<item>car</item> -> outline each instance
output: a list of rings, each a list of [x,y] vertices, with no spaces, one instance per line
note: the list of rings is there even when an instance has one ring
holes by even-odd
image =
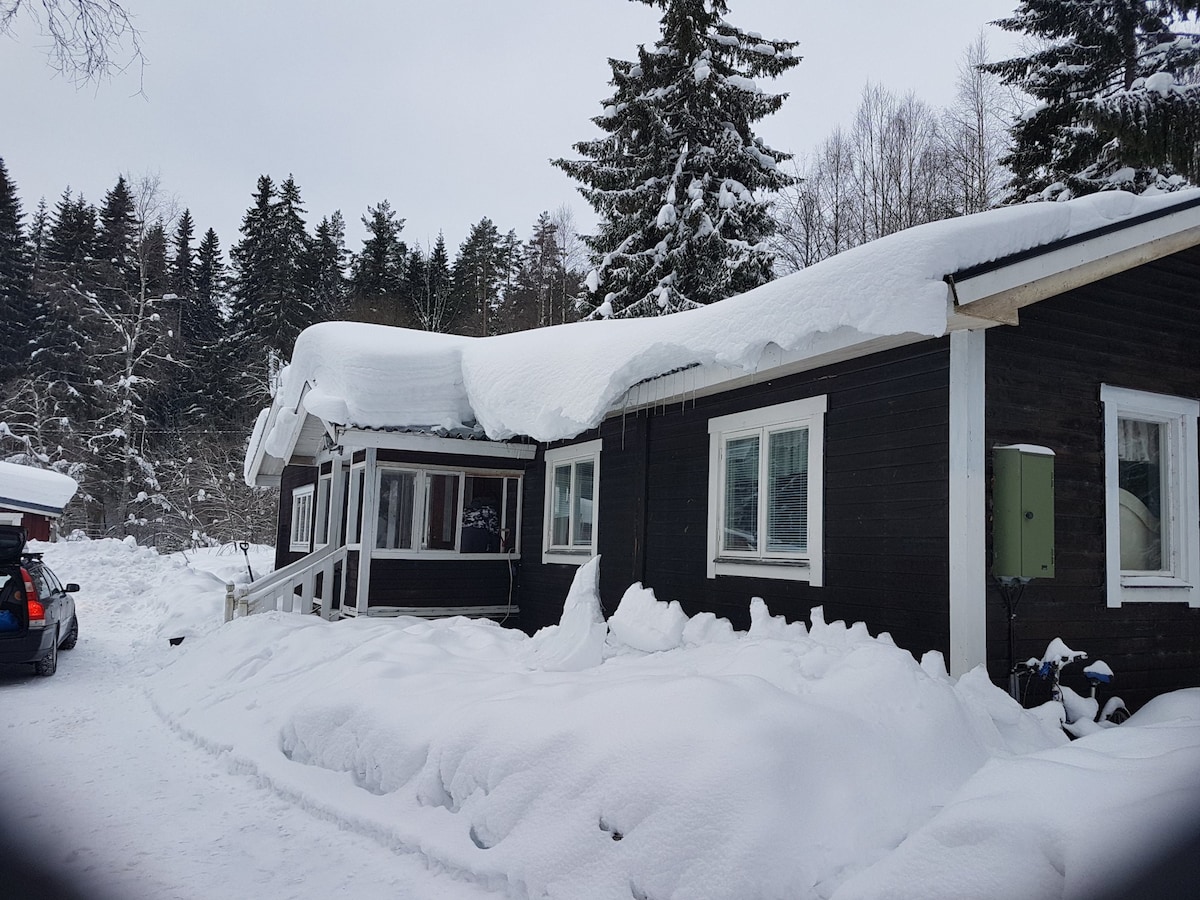
[[[80,589],[74,582],[63,585],[42,559],[42,554],[25,551],[26,531],[19,526],[3,525],[0,529],[0,664],[31,664],[39,676],[52,676],[57,668],[59,650],[71,650],[78,640],[79,630],[73,594]]]

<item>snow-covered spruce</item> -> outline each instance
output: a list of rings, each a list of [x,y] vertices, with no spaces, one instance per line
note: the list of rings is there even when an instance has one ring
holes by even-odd
[[[982,66],[1039,101],[1013,124],[1013,149],[1002,161],[1014,173],[1009,197],[1014,200],[1066,199],[1102,190],[1122,189],[1138,193],[1175,190],[1200,176],[1200,92],[1195,85],[1200,62],[1200,38],[1194,33],[1196,0],[1023,0],[1013,15],[995,23],[1002,28],[1027,35],[1036,47],[1027,55]]]
[[[751,130],[754,123],[779,109],[786,95],[765,93],[754,79],[775,77],[797,64],[793,41],[767,40],[725,22],[725,0],[638,0],[664,9],[661,38],[651,47],[639,46],[637,62],[610,60],[614,93],[594,121],[608,136],[574,145],[584,160],[555,159],[555,164],[582,183],[581,191],[600,218],[598,232],[590,241],[596,264],[587,284],[596,315],[625,317],[666,314],[710,303],[770,281],[773,255],[766,242],[776,227],[765,195],[791,182],[776,164],[791,157],[768,147]]]

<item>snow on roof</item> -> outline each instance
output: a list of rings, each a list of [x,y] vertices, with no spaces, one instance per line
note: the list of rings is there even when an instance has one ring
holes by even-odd
[[[706,307],[661,318],[581,322],[485,338],[469,338],[357,323],[321,323],[301,333],[281,383],[262,450],[285,460],[303,419],[300,407],[330,423],[370,428],[403,427],[442,429],[477,423],[491,440],[523,435],[542,441],[570,438],[598,424],[632,385],[692,365],[716,364],[755,373],[768,349],[805,354],[818,336],[847,331],[862,341],[904,334],[941,336],[947,329],[948,291],[943,276],[1195,199],[1200,189],[1150,197],[1110,191],[1067,202],[1026,204],[923,225],[862,245],[748,292]]]
[[[55,513],[60,512],[76,493],[78,485],[74,479],[61,473],[0,461],[0,505],[28,508]]]

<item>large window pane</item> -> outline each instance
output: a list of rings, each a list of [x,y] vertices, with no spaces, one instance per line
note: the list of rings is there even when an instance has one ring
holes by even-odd
[[[429,549],[455,550],[458,504],[459,475],[431,474],[428,477],[428,492],[425,545]]]
[[[572,469],[570,465],[555,466],[553,471],[552,506],[552,546],[566,546],[569,541],[570,531],[571,491]]]
[[[722,544],[723,550],[757,550],[758,541],[759,436],[730,439],[726,443],[724,526]]]
[[[573,544],[577,546],[590,546],[592,539],[594,495],[594,461],[588,460],[575,463],[575,491]]]
[[[501,512],[505,481],[504,477],[465,476],[464,482],[464,501],[460,550],[464,553],[495,553],[501,551]]]
[[[771,433],[768,440],[767,548],[769,552],[805,552],[807,548],[808,428]]]
[[[415,477],[414,473],[382,470],[380,474],[380,493],[376,539],[376,547],[382,549],[412,549],[412,529]]]
[[[1162,512],[1166,508],[1165,483],[1166,474],[1162,452],[1164,440],[1162,424],[1123,418],[1118,420],[1118,479],[1121,569],[1129,571],[1160,571],[1164,569],[1163,547],[1169,536],[1165,534],[1167,524]]]

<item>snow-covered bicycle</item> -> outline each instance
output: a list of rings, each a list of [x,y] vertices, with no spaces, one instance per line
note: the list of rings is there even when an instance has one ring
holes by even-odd
[[[1042,658],[1030,658],[1023,667],[1030,677],[1036,676],[1050,683],[1051,699],[1044,707],[1057,714],[1061,727],[1073,739],[1125,721],[1129,716],[1129,712],[1121,697],[1112,696],[1101,706],[1096,694],[1100,685],[1110,685],[1115,677],[1112,670],[1103,660],[1095,660],[1082,670],[1090,685],[1090,694],[1085,697],[1061,682],[1061,673],[1069,664],[1087,659],[1087,652],[1072,650],[1059,638],[1055,638],[1048,646]]]

